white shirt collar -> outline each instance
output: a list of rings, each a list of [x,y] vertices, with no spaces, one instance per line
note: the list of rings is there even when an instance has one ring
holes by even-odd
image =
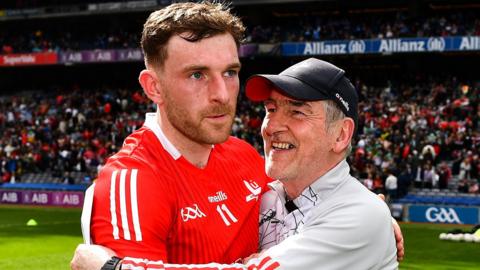
[[[346,160],[342,160],[342,161],[329,171],[325,174],[316,180],[301,193],[301,195],[293,200],[296,206],[304,211],[308,211],[312,207],[324,200],[338,185],[342,182],[347,180],[352,177],[349,175],[350,168]],[[286,196],[283,185],[279,180],[269,183],[270,188],[274,190],[278,193],[279,197],[284,205]]]
[[[161,129],[158,123],[157,118],[157,113],[155,112],[146,113],[146,114],[144,126],[148,128],[153,131],[156,136],[165,150],[176,160],[180,158],[181,154],[175,146],[170,142]]]

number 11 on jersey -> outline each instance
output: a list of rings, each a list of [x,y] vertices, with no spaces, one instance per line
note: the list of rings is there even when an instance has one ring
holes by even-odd
[[[238,221],[225,204],[220,204],[222,205],[217,205],[216,211],[219,213],[223,220],[226,225],[226,226],[230,226],[232,221],[234,223],[238,222]]]

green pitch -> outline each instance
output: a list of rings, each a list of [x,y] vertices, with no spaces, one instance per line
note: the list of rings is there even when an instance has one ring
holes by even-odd
[[[462,242],[442,241],[438,239],[439,234],[457,228],[468,232],[474,226],[458,225],[428,224],[410,224],[404,223],[399,226],[401,226],[405,239],[406,254],[405,259],[400,265],[400,269],[425,270],[423,269],[434,270],[454,270],[458,269],[467,270],[476,270],[480,269],[480,243],[468,243]]]
[[[82,242],[80,222],[81,209],[65,208],[15,207],[0,205],[0,270],[32,269],[59,270],[70,269],[69,263],[75,249],[76,245]],[[34,219],[39,224],[36,226],[26,226],[28,219]]]
[[[69,269],[69,262],[78,243],[82,242],[80,227],[80,209],[52,208],[22,207],[0,206],[0,270],[35,270],[39,269],[52,270]],[[444,270],[462,269],[467,270],[480,269],[480,244],[443,241],[438,240],[438,235],[453,228],[468,229],[472,226],[418,224],[405,224],[401,224],[406,241],[406,258],[400,265],[400,269],[425,270],[423,269]],[[32,218],[37,221],[38,226],[26,226],[27,221]]]

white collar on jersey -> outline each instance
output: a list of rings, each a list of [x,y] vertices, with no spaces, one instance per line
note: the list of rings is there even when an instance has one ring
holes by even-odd
[[[180,158],[181,154],[175,146],[170,142],[161,129],[157,121],[157,113],[155,112],[146,113],[146,114],[144,126],[148,128],[153,131],[156,136],[165,150],[176,160]]]

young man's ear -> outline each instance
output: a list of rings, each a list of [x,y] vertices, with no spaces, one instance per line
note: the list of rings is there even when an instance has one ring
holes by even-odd
[[[156,104],[162,104],[163,102],[163,97],[162,99],[160,80],[159,82],[158,76],[154,70],[146,69],[140,72],[139,78],[139,82],[141,85],[146,96]]]
[[[338,121],[341,123],[337,124],[340,126],[337,131],[335,135],[337,136],[333,146],[333,151],[336,153],[340,153],[347,149],[347,148],[350,144],[353,136],[354,128],[354,123],[353,119],[347,117]]]

